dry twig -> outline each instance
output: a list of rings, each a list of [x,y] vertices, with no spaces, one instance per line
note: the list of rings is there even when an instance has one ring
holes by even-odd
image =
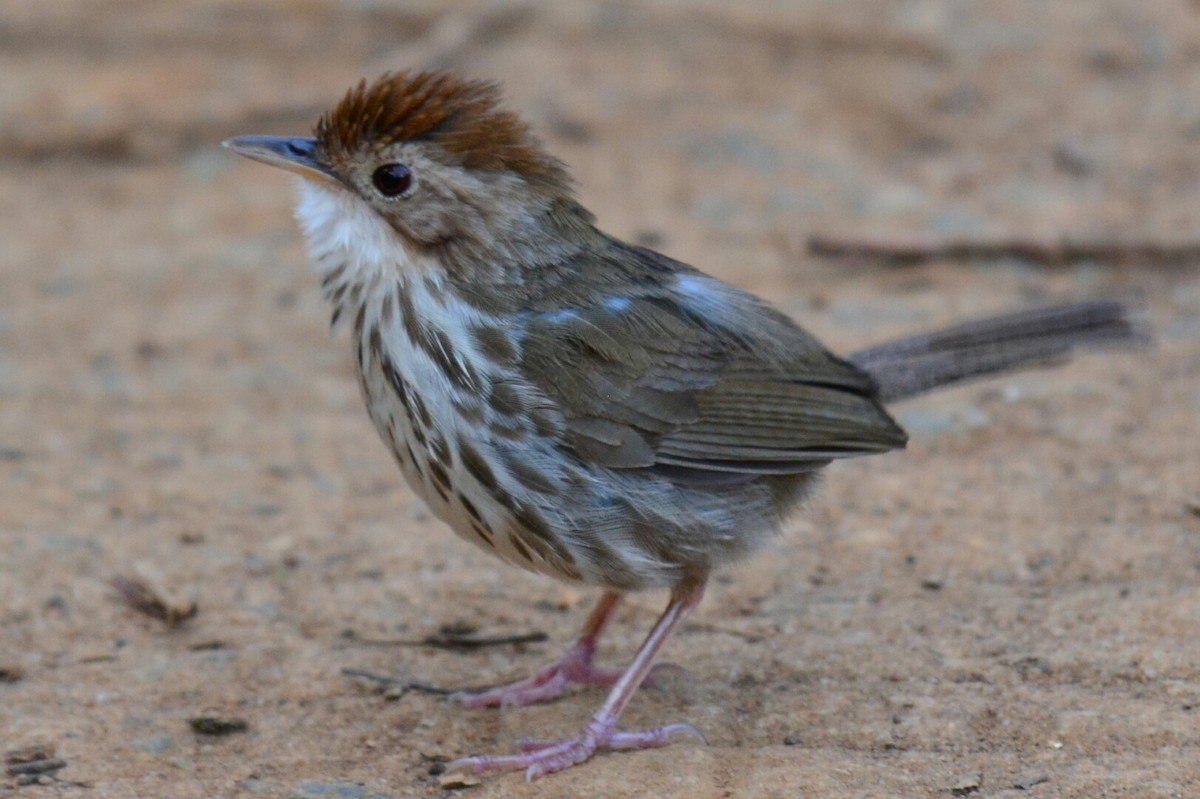
[[[47,744],[35,744],[6,752],[4,756],[5,774],[18,778],[18,785],[30,784],[45,775],[51,775],[67,765],[65,761],[56,757],[54,746]]]
[[[340,671],[345,676],[362,678],[382,685],[395,687],[403,689],[438,695],[448,696],[459,691],[461,689],[448,689],[380,674],[363,669],[347,667]]]
[[[248,723],[245,719],[238,717],[199,716],[187,719],[188,723],[192,730],[199,734],[218,737],[246,731],[249,727]]]
[[[464,630],[449,626],[443,626],[438,632],[419,639],[372,639],[354,638],[357,642],[370,646],[423,646],[452,651],[466,652],[489,647],[543,642],[549,638],[545,632],[539,631],[504,636],[486,637],[476,636],[474,630]]]
[[[820,257],[869,259],[900,266],[941,259],[954,260],[978,260],[1018,258],[1049,266],[1056,266],[1089,260],[1116,263],[1131,263],[1165,265],[1200,262],[1200,242],[1122,241],[1079,241],[1066,238],[1044,239],[1015,237],[1009,238],[983,239],[922,237],[881,239],[842,238],[817,234],[808,239],[808,252]]]

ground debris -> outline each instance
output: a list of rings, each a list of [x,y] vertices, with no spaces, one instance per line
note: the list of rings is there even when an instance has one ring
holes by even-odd
[[[139,612],[163,622],[170,627],[175,627],[192,618],[198,613],[198,606],[195,601],[183,600],[165,588],[161,580],[145,566],[137,566],[133,577],[115,576],[110,580],[110,584],[128,605]]]
[[[808,242],[808,252],[814,256],[832,258],[856,258],[904,266],[934,260],[993,260],[1017,258],[1046,266],[1058,266],[1084,261],[1095,261],[1120,264],[1186,264],[1200,261],[1200,241],[1137,241],[1103,240],[1088,241],[1063,238],[1040,239],[1018,236],[992,239],[921,237],[917,236],[880,239],[813,235]]]
[[[1027,776],[1021,778],[1014,782],[1013,787],[1019,790],[1029,790],[1038,785],[1045,783],[1049,781],[1049,776],[1042,774]]]
[[[438,778],[439,786],[444,789],[460,789],[472,787],[479,785],[482,782],[478,776],[458,773],[441,774]]]
[[[55,748],[48,744],[34,744],[6,752],[4,758],[5,771],[7,775],[16,777],[18,785],[25,785],[38,781],[40,777],[50,775],[68,765],[65,761],[55,756]]]
[[[189,651],[215,651],[228,649],[229,645],[225,642],[220,640],[209,640],[191,644],[187,647]]]
[[[410,690],[437,695],[448,696],[463,689],[444,688],[406,679],[380,674],[363,669],[351,667],[345,667],[340,672],[345,676],[361,678],[382,685],[389,689],[398,689],[404,691]]]
[[[542,631],[488,637],[478,635],[475,627],[461,625],[443,625],[437,632],[418,639],[376,639],[358,638],[351,630],[346,636],[362,644],[372,646],[420,646],[453,651],[465,652],[491,647],[545,642],[548,638],[548,634]]]
[[[212,736],[223,736],[246,731],[249,726],[245,719],[237,717],[199,716],[187,720],[193,731],[200,734]]]
[[[0,664],[0,683],[15,683],[25,678],[26,674],[24,669],[14,664]]]
[[[982,782],[982,775],[978,772],[970,772],[955,777],[950,788],[951,794],[955,796],[966,796],[976,792],[980,789]]]

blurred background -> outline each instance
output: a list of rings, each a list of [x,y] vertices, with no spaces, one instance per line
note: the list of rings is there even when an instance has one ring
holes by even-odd
[[[689,663],[694,678],[635,699],[629,725],[688,719],[712,744],[605,758],[551,779],[565,795],[1001,795],[1019,785],[1045,796],[1196,794],[1199,678],[1200,437],[1200,6],[1192,2],[961,0],[538,2],[0,0],[0,744],[48,749],[61,767],[28,770],[10,756],[4,781],[84,782],[106,795],[436,796],[438,759],[574,729],[600,697],[592,691],[508,714],[463,711],[434,696],[341,676],[348,665],[456,687],[512,678],[554,655],[576,629],[592,594],[506,568],[451,536],[410,495],[362,412],[346,340],[333,338],[292,219],[289,179],[220,150],[227,135],[304,133],[355,81],[388,70],[435,66],[501,82],[509,102],[571,168],[601,227],[761,293],[841,352],[899,333],[1060,296],[1137,297],[1156,330],[1158,346],[957,390],[896,409],[914,437],[909,452],[843,465],[774,551],[731,571],[666,656]],[[548,643],[472,650],[362,645],[362,640],[420,640],[446,625],[501,635],[546,631]],[[130,607],[110,581],[138,574],[197,615],[172,628]],[[626,659],[662,603],[657,595],[635,598],[614,628],[606,660]],[[244,720],[247,730],[223,737],[195,733],[186,720],[212,714]],[[508,776],[472,788],[478,796],[522,795],[536,789]]]

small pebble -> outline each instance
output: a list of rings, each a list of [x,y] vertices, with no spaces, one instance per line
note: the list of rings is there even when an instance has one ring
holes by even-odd
[[[288,799],[315,799],[327,797],[331,799],[366,799],[366,788],[361,784],[343,781],[326,782],[314,781],[301,783],[299,790],[292,793]]]
[[[1049,781],[1048,775],[1035,775],[1021,778],[1014,783],[1013,787],[1019,790],[1029,790],[1036,786]]]
[[[982,782],[982,778],[981,773],[975,772],[961,775],[955,778],[950,789],[951,793],[955,796],[966,796],[979,790]]]
[[[786,746],[794,746],[799,745],[802,741],[799,735],[793,734],[788,734],[783,739],[783,744]]]
[[[459,789],[471,787],[479,785],[481,781],[479,777],[474,775],[454,774],[443,774],[438,778],[439,786],[444,789]]]

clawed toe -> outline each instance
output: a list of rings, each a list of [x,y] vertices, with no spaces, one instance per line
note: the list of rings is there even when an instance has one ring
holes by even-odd
[[[450,695],[450,700],[471,708],[498,707],[507,708],[522,707],[551,700],[561,696],[568,685],[574,683],[585,685],[612,685],[624,671],[596,666],[573,651],[569,651],[562,661],[547,666],[527,679],[481,691],[459,691]],[[643,681],[643,685],[652,686],[665,675],[682,675],[690,679],[690,672],[675,663],[664,663],[653,666]]]
[[[595,718],[575,736],[558,740],[538,739],[522,739],[517,742],[520,754],[492,756],[480,755],[461,758],[447,764],[446,772],[451,773],[458,771],[475,772],[524,769],[529,780],[584,762],[599,750],[632,750],[664,747],[680,737],[693,737],[706,744],[705,738],[698,729],[688,723],[675,723],[645,730],[619,731],[612,728],[613,721]]]
[[[540,671],[528,679],[482,691],[459,691],[450,695],[450,700],[471,708],[498,707],[521,707],[553,699],[561,695],[570,680],[559,665],[555,664]]]
[[[523,740],[518,743],[520,754],[494,756],[484,755],[465,757],[448,764],[447,771],[483,772],[497,770],[523,769],[528,780],[584,762],[597,751],[605,749],[641,749],[667,746],[677,737],[689,736],[705,742],[703,735],[689,723],[675,723],[645,730],[619,731],[615,729],[621,713],[638,687],[663,670],[653,668],[654,658],[665,640],[699,601],[704,587],[702,582],[681,583],[673,589],[669,604],[625,671],[618,677],[616,672],[596,668],[591,662],[595,640],[617,599],[617,594],[607,592],[593,613],[584,634],[559,662],[540,671],[529,680],[478,694],[459,695],[457,700],[475,706],[494,704],[523,704],[560,691],[567,682],[613,682],[612,689],[601,707],[575,736],[559,740]],[[683,671],[677,666],[667,665],[665,669]]]
[[[701,744],[708,745],[705,736],[693,725],[681,722],[647,730],[631,731],[613,731],[603,746],[606,749],[636,749],[664,747],[683,737],[691,737],[697,739]]]

